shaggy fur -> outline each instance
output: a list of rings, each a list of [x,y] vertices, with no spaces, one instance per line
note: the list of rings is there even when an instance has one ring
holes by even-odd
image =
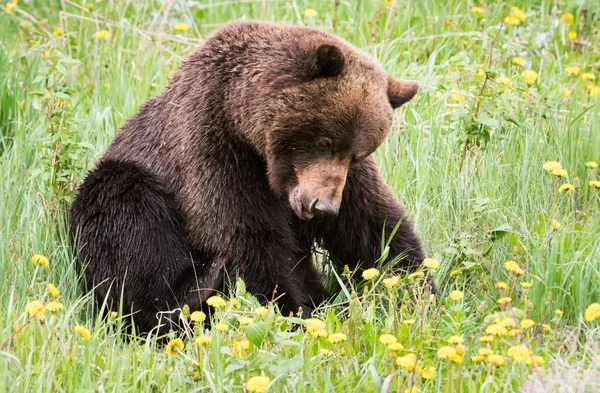
[[[370,154],[381,144],[391,128],[392,111],[412,98],[418,89],[416,83],[393,80],[368,56],[335,36],[309,28],[246,22],[227,25],[207,38],[204,44],[183,63],[165,92],[147,101],[119,132],[110,147],[84,181],[70,211],[71,228],[88,285],[94,286],[97,300],[109,299],[109,307],[117,308],[121,294],[126,311],[133,310],[137,331],[148,332],[157,325],[156,312],[188,304],[192,310],[201,308],[204,301],[216,289],[223,289],[223,270],[232,278],[244,278],[248,290],[264,301],[277,297],[283,309],[296,312],[301,306],[306,315],[328,296],[310,256],[314,242],[321,244],[339,266],[348,265],[351,269],[372,267],[380,255],[382,229],[388,234],[400,220],[400,227],[390,246],[390,257],[405,255],[397,267],[407,269],[423,261],[422,246],[403,210],[384,183]]]

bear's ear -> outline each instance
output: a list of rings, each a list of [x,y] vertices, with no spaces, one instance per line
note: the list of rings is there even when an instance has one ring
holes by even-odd
[[[388,79],[388,95],[389,101],[393,109],[396,109],[410,100],[415,96],[419,88],[418,83],[414,81],[410,81],[398,80],[390,76]]]
[[[324,77],[333,77],[339,75],[343,69],[345,61],[344,56],[339,48],[333,45],[325,44],[321,44],[315,52],[314,61],[315,70],[314,75],[315,78]]]

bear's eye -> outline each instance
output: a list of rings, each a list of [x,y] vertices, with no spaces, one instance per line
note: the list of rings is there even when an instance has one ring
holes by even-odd
[[[325,152],[333,152],[333,148],[331,140],[327,139],[323,139],[318,141],[318,145],[319,149]]]

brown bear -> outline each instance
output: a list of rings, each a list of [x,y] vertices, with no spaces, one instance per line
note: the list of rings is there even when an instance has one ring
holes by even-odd
[[[305,316],[329,296],[310,255],[315,243],[327,251],[335,265],[358,269],[373,267],[381,253],[382,232],[388,236],[399,223],[398,229],[389,246],[389,259],[399,256],[398,269],[412,268],[424,259],[421,244],[401,206],[383,182],[371,154],[382,144],[392,125],[392,110],[409,101],[418,91],[417,83],[394,79],[363,52],[331,34],[311,28],[252,22],[239,22],[226,25],[208,37],[183,63],[162,95],[148,100],[118,133],[114,141],[83,182],[70,211],[71,230],[88,283],[98,301],[133,312],[137,332],[148,332],[157,326],[157,313],[186,305],[199,310],[208,296],[225,285],[224,277],[244,279],[248,290],[262,301],[275,299],[286,312],[302,309]]]

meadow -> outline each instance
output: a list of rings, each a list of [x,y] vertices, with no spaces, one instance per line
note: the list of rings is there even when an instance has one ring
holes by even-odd
[[[242,0],[137,0],[115,1],[67,0],[3,1],[0,14],[0,273],[0,391],[23,392],[185,391],[246,392],[600,392],[600,166],[600,1],[328,0],[316,1]],[[128,314],[114,312],[103,319],[81,284],[67,235],[66,212],[80,182],[122,125],[146,99],[161,92],[181,61],[210,32],[229,21],[245,18],[310,26],[333,32],[366,51],[395,77],[420,81],[421,88],[416,98],[396,113],[394,129],[375,155],[385,179],[413,219],[428,254],[423,266],[433,271],[439,290],[436,295],[419,295],[421,271],[409,276],[390,276],[384,238],[379,270],[333,273],[325,257],[320,258],[329,283],[340,293],[308,320],[282,314],[271,304],[260,306],[239,281],[235,291],[211,298],[212,315],[185,310],[189,331],[172,333],[166,342],[126,337],[119,328]]]

